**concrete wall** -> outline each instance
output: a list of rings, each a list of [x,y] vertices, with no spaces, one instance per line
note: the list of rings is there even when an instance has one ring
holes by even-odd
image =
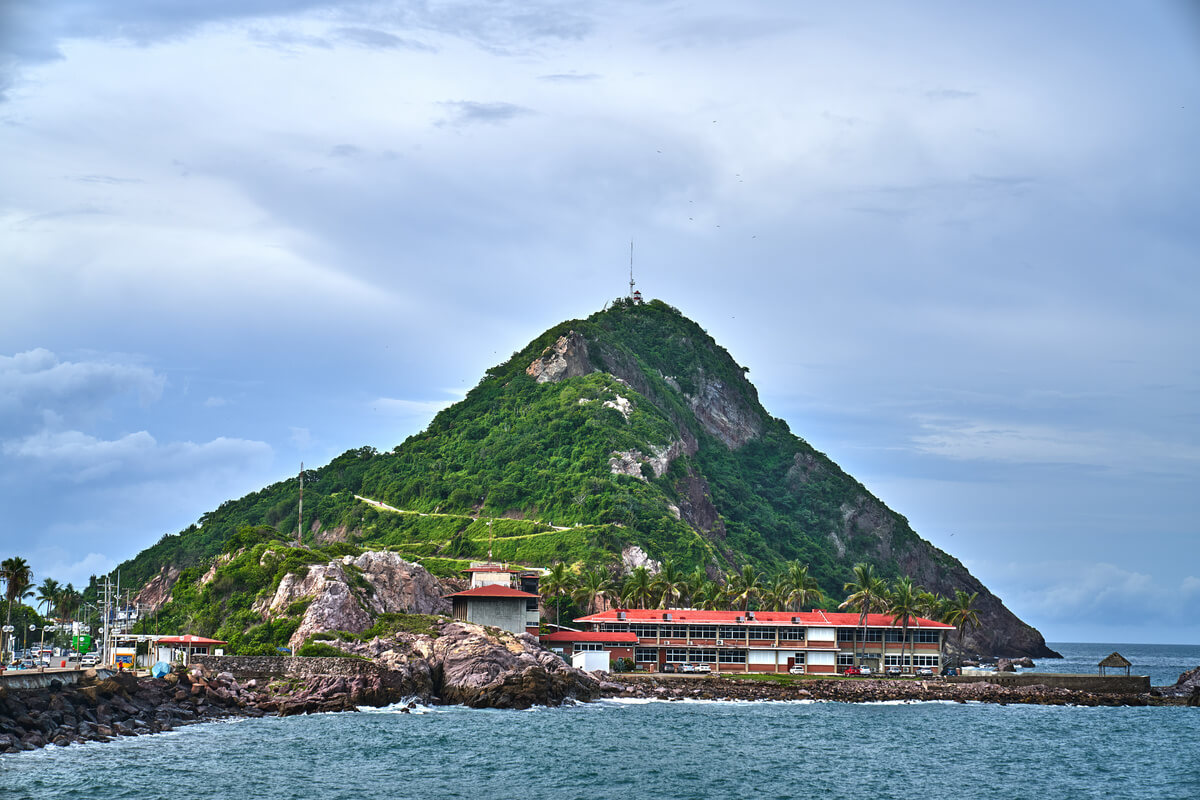
[[[53,680],[58,680],[64,685],[73,685],[78,683],[85,670],[81,669],[57,669],[52,671],[24,670],[6,671],[0,674],[0,686],[9,689],[27,689],[48,688]],[[111,676],[114,672],[100,668],[97,673],[101,679]]]
[[[571,660],[572,666],[589,672],[599,670],[607,672],[611,670],[610,661],[610,654],[606,651],[581,651],[573,654]]]
[[[1148,676],[1105,676],[1081,674],[1022,672],[1020,673],[998,673],[987,675],[965,675],[945,678],[948,682],[963,683],[983,682],[1004,686],[1025,686],[1042,685],[1053,688],[1062,688],[1087,692],[1133,694],[1144,693],[1150,691],[1150,681]]]
[[[525,633],[525,598],[467,598],[467,621],[482,625],[495,627],[515,633]]]
[[[350,678],[366,675],[388,673],[386,669],[370,661],[348,658],[267,656],[229,656],[197,655],[192,658],[192,665],[201,665],[216,672],[229,671],[239,682],[251,679],[267,680],[285,677],[303,678],[319,676],[340,676]]]

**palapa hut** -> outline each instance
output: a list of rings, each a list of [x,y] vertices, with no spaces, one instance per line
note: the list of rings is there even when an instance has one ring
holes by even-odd
[[[1104,677],[1106,669],[1123,669],[1126,676],[1130,675],[1131,662],[1126,659],[1117,652],[1114,652],[1099,662],[1099,674]]]

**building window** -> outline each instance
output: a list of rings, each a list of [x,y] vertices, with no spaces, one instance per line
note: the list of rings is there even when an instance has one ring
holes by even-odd
[[[666,651],[665,661],[669,663],[686,663],[690,660],[688,656],[689,651],[683,648],[667,648]]]
[[[719,634],[718,638],[725,640],[731,640],[744,639],[746,635],[746,631],[745,627],[735,626],[721,626],[719,629]]]
[[[629,632],[630,626],[626,623],[602,623],[599,629],[606,632]]]
[[[717,662],[717,651],[714,649],[697,649],[689,651],[689,660],[698,663],[713,663]]]
[[[660,638],[675,639],[687,639],[686,626],[682,625],[661,625]]]
[[[655,648],[635,648],[635,661],[640,663],[653,662],[658,662],[658,650]]]
[[[912,641],[916,643],[940,643],[941,630],[925,629],[919,629],[914,631],[910,631],[912,634]]]
[[[805,664],[806,660],[806,653],[801,651],[794,653],[793,663],[798,665]]]
[[[747,655],[747,650],[720,650],[718,656],[719,663],[723,663],[742,664],[746,663]]]
[[[603,651],[606,649],[604,645],[600,643],[590,642],[577,642],[573,644],[573,650],[577,652],[580,651]]]
[[[632,624],[629,631],[634,633],[640,638],[658,638],[658,625]]]
[[[803,641],[805,638],[805,628],[798,626],[794,627],[784,627],[780,628],[780,639],[788,641]]]
[[[837,663],[839,667],[854,666],[854,653],[839,653]]]
[[[761,627],[749,627],[749,634],[751,639],[758,640],[775,640],[777,628],[770,626],[765,626]]]
[[[689,636],[693,639],[717,639],[717,626],[691,626]]]

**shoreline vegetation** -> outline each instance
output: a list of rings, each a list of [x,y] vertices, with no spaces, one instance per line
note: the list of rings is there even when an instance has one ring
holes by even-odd
[[[0,686],[0,754],[30,751],[52,745],[60,746],[161,732],[190,724],[223,719],[357,710],[361,706],[381,707],[401,703],[401,714],[415,708],[418,702],[441,704],[439,698],[414,698],[397,685],[332,674],[293,679],[237,681],[230,672],[217,673],[199,664],[188,669],[181,667],[159,679],[120,673],[106,677],[94,670],[86,671],[76,686],[53,681],[48,688],[8,690]],[[1007,687],[983,682],[964,684],[938,680],[789,677],[695,676],[624,675],[593,677],[596,689],[587,697],[545,698],[548,705],[612,698],[634,698],[663,701],[826,701],[854,703],[935,701],[1073,706],[1198,706],[1200,691],[1174,692],[1170,686],[1139,694],[1097,693],[1041,686]],[[1176,687],[1184,687],[1186,678],[1200,673],[1200,668],[1184,674]]]

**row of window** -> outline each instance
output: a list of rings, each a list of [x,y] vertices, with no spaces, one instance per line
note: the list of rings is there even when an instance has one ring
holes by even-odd
[[[903,630],[891,629],[868,628],[865,632],[860,628],[838,628],[837,638],[839,642],[853,642],[878,643],[885,640],[889,643],[902,643]],[[931,629],[909,628],[909,641],[915,643],[936,643],[940,641],[941,629]]]
[[[919,654],[914,656],[904,655],[902,664],[900,655],[889,655],[885,656],[885,666],[934,667],[939,667],[939,661],[938,656],[934,655],[921,655]]]
[[[670,663],[703,663],[744,664],[747,658],[747,650],[665,648],[665,662]],[[635,661],[641,663],[656,663],[658,659],[658,648],[635,648]]]
[[[777,638],[788,641],[804,641],[806,637],[805,626],[780,627],[768,626],[738,626],[666,625],[631,623],[601,623],[598,630],[609,632],[632,632],[640,638],[652,638],[692,640],[746,640],[748,635],[752,640],[773,640]]]

